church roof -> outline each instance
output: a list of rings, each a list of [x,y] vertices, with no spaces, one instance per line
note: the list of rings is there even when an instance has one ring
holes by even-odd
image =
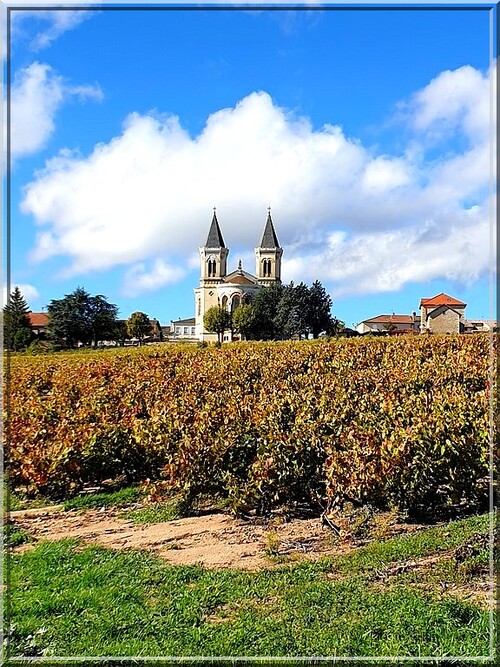
[[[225,248],[224,242],[217,218],[216,213],[214,208],[214,212],[212,220],[205,247],[212,248]]]
[[[260,247],[265,248],[280,248],[279,244],[272,220],[270,210],[269,210],[267,219],[265,227],[260,244]]]
[[[224,279],[224,283],[239,284],[245,284],[249,285],[249,284],[253,285],[258,282],[249,278],[243,274],[237,272],[232,274],[231,274]]]
[[[257,278],[251,274],[243,270],[242,267],[241,258],[238,263],[238,267],[237,270],[232,272],[225,277],[224,280],[225,283],[245,285],[254,285],[259,284]]]

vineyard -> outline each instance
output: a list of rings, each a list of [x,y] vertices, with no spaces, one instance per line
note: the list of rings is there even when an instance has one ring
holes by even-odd
[[[327,342],[245,343],[217,347],[160,346],[144,349],[104,351],[85,355],[58,354],[32,357],[19,355],[11,357],[6,420],[8,473],[12,487],[30,495],[40,494],[54,499],[75,495],[86,484],[121,477],[124,485],[148,479],[182,492],[188,501],[200,493],[219,493],[229,498],[234,509],[265,511],[279,504],[320,498],[333,506],[347,500],[413,511],[438,503],[475,502],[487,496],[490,434],[490,340],[485,334],[465,336],[436,336],[342,339]]]

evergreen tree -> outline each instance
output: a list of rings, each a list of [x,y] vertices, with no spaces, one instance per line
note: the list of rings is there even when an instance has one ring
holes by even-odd
[[[127,321],[123,320],[118,320],[115,324],[113,335],[113,339],[118,341],[119,345],[123,347],[128,336]]]
[[[332,300],[321,283],[317,279],[309,289],[308,300],[307,323],[308,330],[312,333],[313,338],[318,338],[319,334],[323,332],[328,332],[331,328],[333,324],[333,319],[331,314]]]
[[[97,346],[98,342],[113,337],[118,309],[115,305],[109,304],[103,295],[92,296],[79,286],[74,292],[59,300],[52,300],[48,307],[50,319],[48,328],[49,334],[53,339],[64,339],[69,347],[74,347],[79,340],[82,344],[92,343]]]
[[[29,320],[27,316],[29,312],[28,305],[17,285],[11,294],[7,304],[3,310],[4,324],[4,348],[11,350],[20,350],[26,348],[35,337],[31,329]]]
[[[150,333],[152,328],[148,317],[144,312],[137,311],[131,315],[127,322],[127,330],[130,337],[137,338],[139,339],[139,344],[142,345],[144,337]]]
[[[281,299],[285,288],[280,283],[274,283],[267,287],[259,290],[252,304],[254,310],[255,320],[250,332],[249,336],[254,339],[269,340],[275,340],[283,337],[283,333],[280,324],[275,321]]]
[[[115,305],[108,303],[106,299],[103,295],[97,295],[89,299],[90,322],[93,344],[97,347],[99,341],[104,340],[110,340],[114,338],[118,309]]]

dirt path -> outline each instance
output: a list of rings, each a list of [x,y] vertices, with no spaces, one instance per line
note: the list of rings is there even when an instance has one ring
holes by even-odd
[[[31,549],[41,540],[57,540],[67,538],[76,538],[88,544],[96,544],[115,549],[145,549],[173,564],[195,564],[210,568],[235,568],[252,571],[276,566],[284,562],[314,560],[323,556],[351,552],[366,541],[346,535],[339,540],[327,527],[323,527],[319,518],[295,519],[285,522],[279,517],[270,522],[240,520],[224,513],[214,513],[149,525],[138,525],[125,518],[123,510],[109,509],[78,511],[64,511],[61,505],[43,508],[11,512],[10,521],[30,535],[34,540],[11,549],[18,553]],[[487,610],[490,604],[490,585],[485,574],[483,579],[472,580],[461,586],[454,584],[444,586],[443,592],[474,603]],[[438,554],[393,564],[372,581],[372,585],[379,586],[384,590],[393,576],[407,569],[430,568],[436,562],[457,551],[453,549]],[[423,529],[425,525],[392,523],[390,530],[392,534],[410,533]],[[419,589],[418,581],[413,585]]]
[[[45,539],[79,538],[83,541],[116,549],[148,549],[173,564],[201,564],[208,568],[231,567],[253,570],[274,565],[279,560],[269,555],[290,557],[294,559],[313,559],[348,549],[348,545],[340,545],[336,543],[331,532],[322,526],[319,519],[295,519],[286,523],[276,521],[268,524],[239,520],[225,514],[217,513],[148,525],[139,525],[120,517],[121,512],[116,510],[63,511],[55,508],[15,512],[11,512],[11,520],[38,541]],[[32,542],[17,547],[16,551],[26,550],[34,546]]]

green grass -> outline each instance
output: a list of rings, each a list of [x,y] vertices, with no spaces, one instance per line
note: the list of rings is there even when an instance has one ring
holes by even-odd
[[[451,596],[436,585],[432,566],[419,573],[419,588],[412,585],[411,579],[395,576],[381,588],[377,576],[390,564],[442,552],[447,559],[447,551],[468,542],[487,531],[488,517],[466,519],[404,537],[397,537],[367,545],[356,552],[314,563],[291,564],[256,573],[233,570],[210,571],[198,566],[171,566],[143,551],[117,552],[98,547],[83,547],[75,541],[46,542],[23,554],[13,554],[10,563],[11,605],[10,656],[197,656],[335,656],[485,656],[489,650],[489,612]],[[460,566],[476,560],[474,568],[460,573],[458,567],[443,568],[439,574],[450,582],[484,576],[485,553],[480,549],[465,557]]]
[[[227,499],[212,495],[205,495],[199,498],[194,503],[188,503],[182,496],[177,494],[172,496],[161,502],[151,503],[143,507],[125,512],[123,516],[137,524],[152,524],[165,522],[191,516],[199,516],[202,511],[207,510],[212,512],[227,509],[228,503]]]
[[[105,507],[125,507],[141,499],[142,493],[138,487],[127,487],[114,492],[102,493],[96,493],[79,496],[71,499],[64,502],[63,506],[65,510],[82,509],[91,509]]]
[[[153,503],[139,509],[128,511],[123,516],[137,524],[151,524],[160,523],[177,519],[182,518],[185,514],[176,502],[161,502],[157,503]]]
[[[3,524],[3,543],[5,547],[15,547],[20,545],[24,543],[31,542],[32,540],[31,536],[18,526],[14,523]]]

